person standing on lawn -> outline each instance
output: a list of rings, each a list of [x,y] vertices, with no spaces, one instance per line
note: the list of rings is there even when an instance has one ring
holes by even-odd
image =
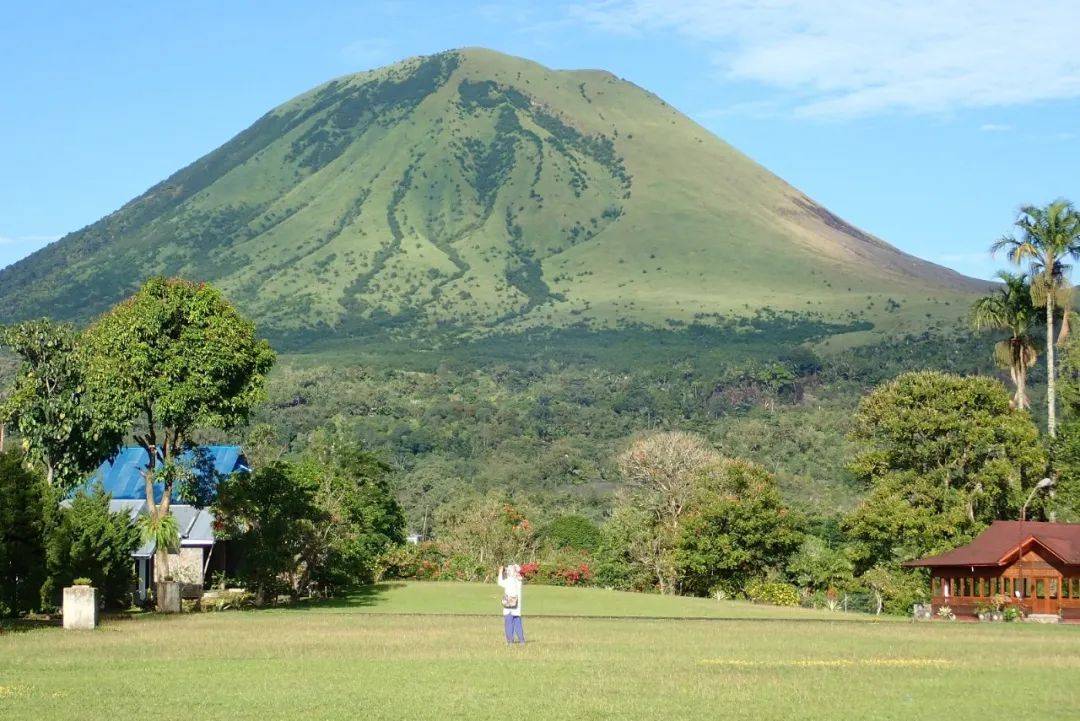
[[[525,643],[525,638],[521,618],[523,598],[522,593],[523,584],[520,566],[513,564],[499,568],[498,583],[503,590],[502,606],[503,608],[505,637],[508,644],[512,644],[516,642]]]

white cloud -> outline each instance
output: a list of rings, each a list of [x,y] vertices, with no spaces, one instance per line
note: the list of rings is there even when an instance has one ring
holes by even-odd
[[[633,35],[661,30],[672,31],[701,44],[725,79],[758,83],[784,92],[795,114],[806,116],[853,117],[898,110],[919,113],[943,113],[963,108],[994,107],[1080,97],[1080,57],[1074,36],[1080,23],[1080,2],[1069,0],[688,0],[585,0],[569,7],[570,16],[609,33]]]
[[[1008,132],[1013,129],[1011,125],[1003,124],[987,123],[982,125],[981,125],[979,129],[984,132],[990,132],[994,133],[999,132]]]

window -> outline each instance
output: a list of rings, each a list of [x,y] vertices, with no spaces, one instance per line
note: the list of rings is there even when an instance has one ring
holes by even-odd
[[[1035,583],[1035,598],[1042,599],[1046,597],[1046,582],[1042,579],[1038,579]]]

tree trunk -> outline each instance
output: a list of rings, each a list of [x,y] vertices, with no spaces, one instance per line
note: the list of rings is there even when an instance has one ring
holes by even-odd
[[[170,569],[168,549],[159,546],[155,548],[155,565],[158,570],[155,571],[155,576],[159,578],[163,581],[170,580]]]
[[[1047,398],[1048,420],[1048,432],[1051,437],[1056,437],[1056,396],[1054,342],[1054,301],[1053,292],[1049,291],[1047,295],[1046,304],[1046,313],[1047,333],[1046,337],[1047,353]]]
[[[1020,366],[1016,372],[1016,395],[1017,407],[1021,410],[1025,410],[1030,406],[1026,391],[1026,376],[1027,370],[1025,366]]]

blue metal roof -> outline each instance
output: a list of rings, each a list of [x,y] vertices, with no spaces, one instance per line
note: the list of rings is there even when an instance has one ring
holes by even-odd
[[[114,500],[145,499],[145,483],[142,473],[147,467],[149,458],[146,450],[138,446],[123,447],[111,461],[105,461],[87,480],[83,487],[88,491],[99,483]],[[219,479],[237,471],[249,469],[240,447],[228,445],[197,446],[184,452],[178,461],[189,469],[201,486],[214,490]],[[159,483],[154,486],[155,502],[160,502],[164,484]],[[179,496],[179,489],[174,488],[172,500],[177,503],[187,500]]]

